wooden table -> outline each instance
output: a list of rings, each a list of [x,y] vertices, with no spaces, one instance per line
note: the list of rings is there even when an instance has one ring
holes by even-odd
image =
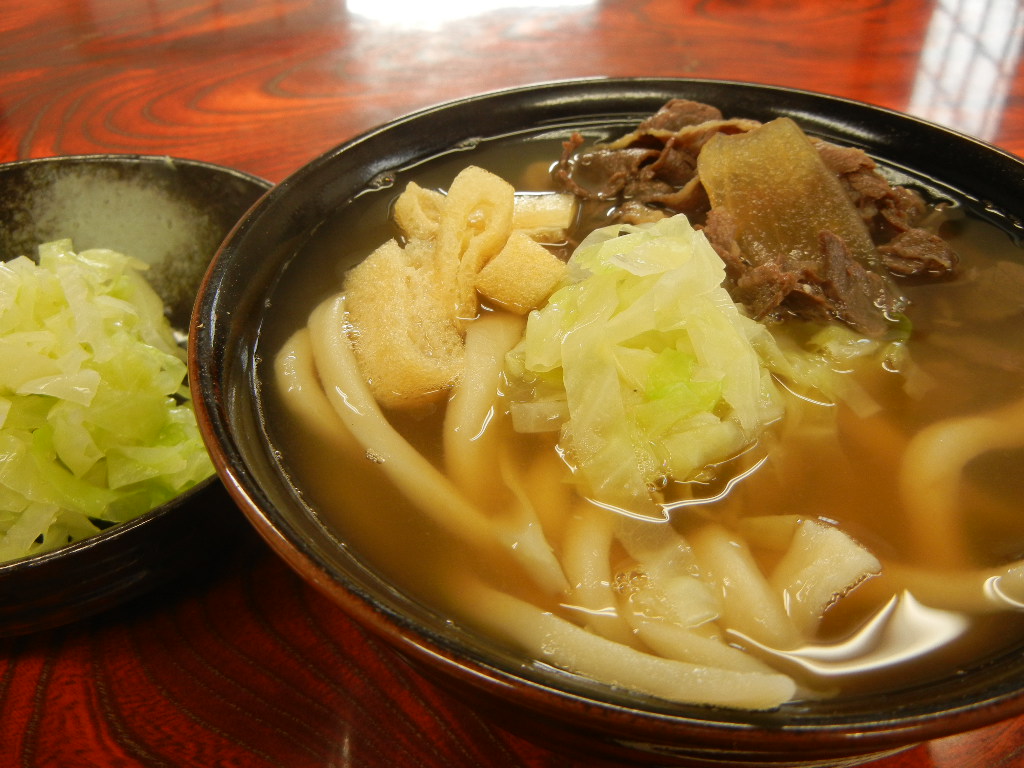
[[[1024,154],[1024,76],[1019,65],[1024,4],[1005,0],[848,0],[831,4],[812,0],[579,0],[402,2],[398,0],[39,0],[0,0],[0,160],[95,152],[163,153],[225,164],[275,181],[346,138],[412,109],[486,90],[557,78],[605,75],[693,76],[755,81],[827,92],[902,110],[963,130],[1017,154]],[[80,625],[0,642],[0,764],[15,766],[310,766],[583,767],[496,729],[449,695],[424,681],[302,582],[243,525],[217,566]],[[918,747],[876,764],[876,768],[1005,768],[1024,765],[1023,718]]]

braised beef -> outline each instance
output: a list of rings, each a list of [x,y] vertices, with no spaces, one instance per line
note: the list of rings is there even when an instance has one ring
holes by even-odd
[[[882,219],[896,232],[905,231],[913,227],[924,218],[928,210],[928,206],[918,193],[905,187],[891,187],[883,202],[879,207]]]
[[[876,163],[860,148],[844,147],[820,140],[813,141],[825,165],[834,172],[846,188],[851,199],[868,225],[875,227],[881,238],[916,227],[927,212],[927,204],[916,191],[900,186],[892,186],[878,170]],[[887,226],[892,232],[884,231]]]
[[[903,309],[905,301],[900,293],[880,274],[867,268],[851,256],[844,241],[830,232],[822,232],[820,236],[822,260],[810,270],[806,284],[819,289],[827,302],[830,312],[838,319],[869,337],[880,337],[887,331],[892,317]]]
[[[799,259],[784,253],[752,263],[738,245],[734,220],[729,211],[711,207],[697,171],[698,156],[705,143],[717,133],[733,134],[752,130],[762,125],[754,120],[727,119],[713,106],[685,100],[671,100],[631,132],[611,142],[580,151],[585,139],[577,133],[570,139],[553,173],[557,183],[580,198],[587,212],[582,219],[597,226],[611,222],[642,223],[683,211],[704,233],[725,264],[727,289],[756,318],[793,316],[820,321],[836,318],[868,336],[881,336],[891,327],[892,317],[904,308],[905,300],[892,279],[932,279],[953,275],[958,267],[956,253],[941,237],[921,225],[930,208],[916,191],[889,183],[865,151],[812,138],[812,143],[827,168],[836,175],[876,243],[875,258],[854,257],[843,239],[830,232],[819,233],[820,252]]]
[[[888,329],[890,317],[903,309],[903,298],[884,277],[860,264],[852,255],[842,239],[829,232],[819,233],[820,259],[793,259],[787,254],[776,254],[772,260],[752,265],[745,261],[736,242],[731,216],[724,209],[713,209],[708,216],[704,231],[710,243],[723,260],[726,268],[726,286],[734,300],[744,305],[753,317],[759,319],[786,314],[821,323],[834,318],[870,337],[882,336]]]
[[[737,234],[735,221],[727,209],[717,208],[708,212],[703,230],[706,238],[724,262],[727,280],[738,283],[742,275],[752,266],[744,261],[737,239]]]
[[[893,274],[904,277],[946,277],[955,273],[959,258],[949,244],[936,234],[917,226],[928,212],[928,206],[918,193],[906,187],[892,185],[878,172],[875,162],[862,150],[851,147],[843,147],[817,140],[815,144],[825,164],[840,178],[865,221],[872,227],[876,240],[882,243],[878,248],[884,267]]]
[[[628,200],[676,212],[689,212],[706,202],[696,177],[696,162],[700,149],[710,136],[718,132],[732,133],[747,130],[758,124],[753,120],[723,120],[719,110],[708,105],[686,100],[672,100],[630,133],[613,142],[577,153],[584,140],[579,133],[574,134],[564,146],[562,156],[554,171],[554,177],[563,190],[571,192],[583,200],[624,202]],[[635,207],[630,218],[636,218]]]
[[[878,247],[884,265],[891,273],[907,277],[919,277],[924,276],[939,277],[951,275],[958,265],[958,256],[948,243],[936,234],[919,228],[913,228],[900,233],[890,241]]]
[[[654,222],[669,215],[665,210],[646,205],[637,201],[628,200],[619,206],[616,218],[618,222],[629,224],[641,224]]]
[[[672,99],[665,104],[653,115],[645,120],[639,125],[638,130],[642,131],[663,130],[676,131],[686,126],[697,125],[710,121],[722,120],[723,116],[720,110],[713,106],[694,101],[681,99]]]
[[[612,152],[593,152],[582,155],[576,164],[572,182],[576,188],[583,190],[583,196],[604,200],[612,199],[618,196],[633,198],[638,196],[638,192],[645,188],[649,188],[653,180],[649,171],[643,166],[650,166],[661,154],[656,150],[629,148]],[[657,192],[671,192],[671,186],[666,182],[661,182]]]
[[[652,178],[656,178],[672,187],[681,187],[692,179],[696,171],[696,154],[686,147],[679,146],[673,137],[666,141],[662,150],[647,169]]]
[[[571,171],[567,165],[560,164],[555,173],[563,188],[586,200],[634,200],[647,203],[670,195],[695,175],[695,157],[671,150],[628,147],[614,150],[600,149],[580,154],[571,164]],[[578,137],[574,137],[567,147],[576,143]]]
[[[746,268],[739,276],[730,292],[734,300],[746,306],[754,318],[761,319],[773,314],[788,301],[800,283],[800,272],[788,269],[779,262],[770,262]],[[823,302],[814,297],[809,297],[809,301],[804,301],[801,296],[796,296],[789,303],[789,307],[793,308],[796,315],[809,319],[827,320],[829,315]]]
[[[812,141],[825,165],[839,178],[864,221],[871,226],[879,212],[879,203],[891,193],[891,187],[886,179],[876,172],[876,164],[864,151],[853,147],[844,147],[818,140]]]

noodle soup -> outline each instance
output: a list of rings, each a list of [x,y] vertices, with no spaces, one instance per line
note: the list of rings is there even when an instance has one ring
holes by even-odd
[[[939,213],[942,234],[960,254],[961,270],[952,280],[902,280],[910,337],[874,356],[854,353],[831,369],[843,381],[843,398],[779,386],[786,413],[767,419],[763,431],[709,471],[664,480],[657,490],[662,517],[624,514],[581,490],[557,430],[517,432],[509,415],[515,394],[504,359],[485,428],[466,436],[470,445],[498,444],[475,477],[458,483],[431,475],[446,469],[447,397],[410,410],[383,410],[403,447],[385,456],[331,425],[332,417],[295,417],[296,378],[274,380],[264,365],[267,431],[308,507],[396,586],[452,620],[496,637],[534,660],[665,699],[764,709],[787,701],[875,691],[937,678],[1015,643],[1024,635],[1018,561],[1024,554],[1024,527],[1018,522],[1022,421],[1020,298],[1024,277],[1018,247],[1005,233],[922,180],[893,176],[948,204]],[[279,359],[313,309],[339,291],[348,271],[395,233],[394,202],[409,182],[444,191],[466,166],[485,167],[523,193],[551,191],[550,173],[567,136],[538,134],[485,142],[394,174],[392,188],[369,190],[326,222],[286,272],[273,298],[259,343],[262,360]],[[815,591],[799,574],[815,571],[814,561],[840,551],[869,563],[818,600],[822,611],[800,614],[801,591]],[[787,320],[771,326],[781,348],[807,341],[807,324]],[[681,687],[708,668],[722,673],[718,689]],[[549,247],[566,258],[587,232],[572,231]],[[478,312],[489,319],[509,313],[484,299]],[[314,377],[330,389],[336,381],[322,371]],[[434,496],[438,508],[425,514],[423,498]],[[322,321],[344,339],[346,325]],[[837,549],[818,540],[834,535]],[[612,128],[591,140],[619,135]],[[745,698],[748,686],[764,692]]]

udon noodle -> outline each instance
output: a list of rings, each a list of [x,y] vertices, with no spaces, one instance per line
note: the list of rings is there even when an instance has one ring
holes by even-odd
[[[552,311],[583,313],[589,297],[565,303],[594,238],[576,247],[585,215],[563,194],[527,194],[479,167],[453,172],[447,193],[412,183],[394,208],[399,228],[290,334],[275,356],[275,393],[292,427],[276,431],[304,496],[401,585],[458,620],[521,651],[530,659],[630,691],[670,701],[761,709],[798,699],[893,684],[886,669],[909,666],[908,680],[938,674],[943,664],[999,647],[992,626],[1021,627],[1013,618],[1024,602],[1024,538],[1014,477],[1000,469],[1019,461],[1024,440],[1020,331],[1008,330],[1020,313],[1019,298],[1000,314],[984,297],[986,274],[1006,269],[1024,286],[1017,263],[992,254],[960,237],[966,268],[954,279],[896,281],[912,330],[848,320],[841,311],[819,320],[775,314],[759,323],[741,302],[725,301],[732,337],[753,349],[751,428],[729,384],[694,376],[684,396],[695,403],[692,430],[680,443],[688,457],[635,482],[613,462],[595,464],[603,477],[588,480],[585,461],[602,461],[602,440],[583,442],[567,366],[553,390],[544,374],[526,374],[524,346]],[[604,386],[620,386],[634,360],[664,343],[642,332],[645,346],[629,341],[614,367],[581,377],[582,398],[602,398]],[[601,242],[685,223],[695,250],[704,248],[704,212],[686,218],[658,214],[663,223],[623,224]],[[949,326],[970,338],[999,339],[995,362],[968,361],[944,348]],[[692,370],[689,352],[671,352],[643,371]],[[614,313],[590,329],[602,344],[626,321]],[[716,130],[747,132],[757,124],[716,121]],[[507,268],[494,253],[518,241]],[[651,250],[641,278],[661,273]],[[643,498],[635,505],[622,490],[632,481]],[[977,228],[947,212],[948,228]],[[689,448],[696,434],[716,443],[713,448]],[[621,421],[618,411],[606,410],[599,423]],[[493,261],[484,292],[476,277]],[[676,197],[695,198],[693,180]],[[640,403],[645,420],[663,418]],[[439,284],[436,304],[421,300]],[[678,381],[663,385],[678,397]]]

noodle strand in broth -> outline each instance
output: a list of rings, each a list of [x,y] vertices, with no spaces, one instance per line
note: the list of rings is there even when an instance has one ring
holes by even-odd
[[[900,478],[901,499],[909,518],[908,523],[918,534],[915,544],[921,559],[937,559],[949,567],[969,565],[961,543],[964,537],[960,529],[959,501],[964,469],[968,463],[987,452],[1024,446],[1024,398],[986,413],[947,419],[928,426],[912,438],[904,453]]]

